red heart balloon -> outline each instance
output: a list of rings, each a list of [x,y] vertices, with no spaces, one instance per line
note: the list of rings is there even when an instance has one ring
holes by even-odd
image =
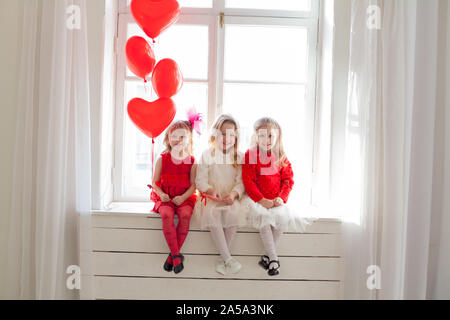
[[[128,114],[133,123],[147,136],[150,138],[156,138],[166,129],[173,120],[176,114],[176,106],[172,99],[168,98],[162,98],[153,102],[149,102],[140,98],[133,98],[128,104],[127,108]]]
[[[130,7],[131,12],[135,20],[149,38],[156,39],[161,33],[178,20],[180,13],[180,6],[176,0],[132,0]]]
[[[154,90],[160,98],[167,97],[167,98],[172,97],[179,92],[183,84],[183,77],[181,72],[177,64],[174,60],[170,59],[164,59],[159,61],[153,70],[152,79],[153,88]]]
[[[148,43],[143,37],[135,36],[130,38],[127,42],[126,47],[126,58],[127,64],[130,70],[136,75],[141,78],[145,79],[153,70],[155,66],[156,62],[155,56],[153,51],[151,47]]]

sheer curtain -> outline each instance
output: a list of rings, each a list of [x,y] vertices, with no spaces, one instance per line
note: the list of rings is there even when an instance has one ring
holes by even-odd
[[[449,162],[450,64],[450,25],[448,20],[450,9],[447,0],[386,0],[372,1],[352,0],[352,15],[348,103],[346,125],[345,171],[341,193],[335,193],[340,200],[344,214],[343,231],[344,257],[343,278],[343,299],[404,299],[449,298],[450,285],[449,278],[449,235],[450,231],[448,202],[445,198],[449,193]],[[369,28],[367,23],[370,16],[378,13],[381,19],[380,28]]]
[[[75,272],[66,273],[69,266],[82,266],[82,275],[91,272],[82,252],[88,252],[90,240],[78,231],[81,224],[88,226],[90,222],[90,119],[86,15],[85,0],[28,0],[24,6],[24,17],[18,97],[18,116],[12,200],[12,207],[6,276],[5,296],[14,299],[78,299],[81,291],[69,289],[66,284],[67,278]],[[80,287],[87,292],[91,284],[83,279]]]

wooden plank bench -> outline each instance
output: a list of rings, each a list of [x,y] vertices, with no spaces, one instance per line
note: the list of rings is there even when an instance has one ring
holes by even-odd
[[[264,253],[258,231],[250,228],[240,228],[233,243],[232,254],[243,266],[240,272],[234,275],[223,276],[215,272],[215,264],[218,258],[218,252],[211,238],[209,231],[200,230],[196,220],[192,220],[189,234],[182,249],[185,256],[184,270],[179,274],[165,272],[162,267],[169,250],[163,236],[161,220],[158,214],[95,212],[92,219],[94,299],[218,299],[222,300],[243,299],[339,299],[341,254],[340,241],[340,221],[330,219],[321,219],[311,224],[305,233],[288,232],[283,235],[277,250],[281,265],[279,276],[271,277],[257,264],[260,255]]]

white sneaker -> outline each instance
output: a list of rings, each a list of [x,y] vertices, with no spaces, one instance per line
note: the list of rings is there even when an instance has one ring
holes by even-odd
[[[225,261],[224,263],[223,259],[219,258],[219,260],[217,262],[216,268],[216,272],[220,273],[220,274],[224,275],[226,274],[226,270]]]
[[[226,270],[233,274],[239,272],[242,267],[242,266],[238,261],[233,258],[229,258],[225,263]]]

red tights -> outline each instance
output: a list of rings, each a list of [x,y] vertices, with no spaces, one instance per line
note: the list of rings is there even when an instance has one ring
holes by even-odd
[[[190,221],[192,215],[193,209],[189,206],[185,206],[174,209],[169,206],[161,206],[158,211],[161,215],[164,235],[172,256],[178,255],[180,254],[180,250],[186,238],[189,231]],[[174,267],[181,263],[181,259],[177,258],[172,261],[171,256],[168,260],[169,263],[173,263]],[[174,218],[175,212],[178,216],[178,223],[176,228],[174,222]]]

